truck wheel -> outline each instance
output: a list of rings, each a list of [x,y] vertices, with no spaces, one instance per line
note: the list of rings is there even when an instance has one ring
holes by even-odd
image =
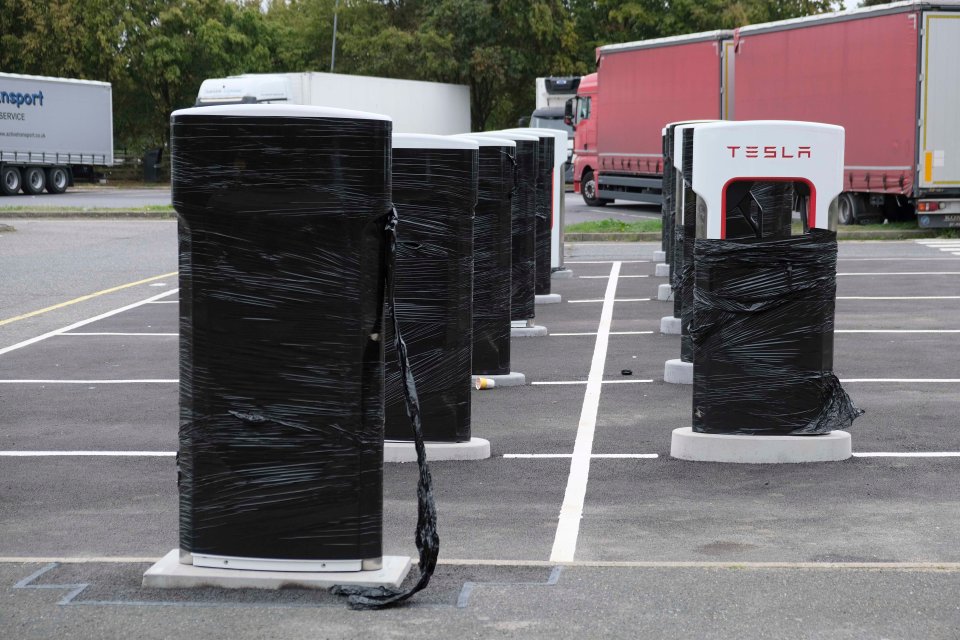
[[[21,174],[18,168],[10,166],[5,166],[0,171],[0,192],[6,195],[16,195],[20,190],[22,183]]]
[[[61,167],[53,167],[48,170],[46,186],[47,191],[52,194],[61,194],[66,191],[69,183],[69,177],[65,168]]]
[[[597,197],[597,183],[595,175],[592,171],[588,170],[584,172],[581,189],[584,202],[589,206],[597,207],[607,204],[610,200],[601,199]]]
[[[857,224],[859,220],[863,215],[864,211],[862,200],[858,195],[849,192],[845,192],[840,195],[838,205],[839,223],[845,225],[850,225]]]
[[[46,185],[46,174],[42,167],[26,167],[23,176],[23,192],[30,195],[38,195],[42,193]]]

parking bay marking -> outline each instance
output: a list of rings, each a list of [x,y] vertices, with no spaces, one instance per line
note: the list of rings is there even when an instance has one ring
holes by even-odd
[[[172,290],[162,292],[151,297],[104,313],[72,324],[68,326],[52,331],[4,348],[0,348],[0,356],[60,334],[69,332],[81,327],[124,312],[177,293],[180,289],[170,289]]]
[[[161,333],[139,332],[67,332],[59,334],[59,336],[140,336],[163,337],[167,337],[178,336],[178,333]]]
[[[558,521],[555,537],[550,557],[550,561],[570,561],[574,559],[586,492],[593,442],[599,407],[603,376],[616,291],[621,264],[615,261],[611,267],[604,298],[595,346],[588,378],[570,466],[570,470]]]
[[[584,299],[580,300],[567,300],[567,302],[572,304],[579,303],[602,303],[606,301],[603,299]],[[619,299],[615,299],[613,302],[617,303],[624,302],[631,302],[650,301],[652,298],[623,298]]]
[[[80,385],[123,384],[174,384],[180,381],[177,379],[138,379],[116,380],[109,379],[95,380],[67,380],[45,379],[0,379],[0,384],[73,384]]]
[[[177,272],[172,272],[132,282],[106,289],[82,296],[37,310],[2,320],[0,320],[0,326],[28,318],[94,298],[100,296],[122,290],[128,288],[177,275]]]
[[[911,275],[960,275],[960,272],[954,272],[940,271],[934,272],[929,272],[838,272],[836,276],[888,276]]]

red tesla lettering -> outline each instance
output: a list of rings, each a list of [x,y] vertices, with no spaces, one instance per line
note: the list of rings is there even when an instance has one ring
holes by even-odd
[[[777,158],[776,147],[772,146],[764,146],[764,158]]]
[[[788,154],[785,147],[781,147],[781,157],[784,158],[793,158],[796,156],[790,155]]]
[[[798,150],[797,158],[804,157],[811,158],[811,146],[800,146]]]
[[[746,146],[746,153],[748,158],[757,158],[758,154],[759,146]]]
[[[727,146],[727,147],[731,152],[731,158],[732,158],[736,157],[736,151],[740,149],[740,146]]]

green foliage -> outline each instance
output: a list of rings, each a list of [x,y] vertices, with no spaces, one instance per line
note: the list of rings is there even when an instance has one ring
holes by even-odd
[[[588,221],[567,225],[564,229],[565,233],[629,233],[660,232],[662,225],[661,220],[652,218],[633,221],[625,221],[614,219],[605,219],[597,221]]]
[[[474,130],[511,126],[534,109],[534,79],[539,76],[581,74],[593,71],[597,45],[725,28],[816,13],[841,7],[837,0],[268,0],[25,0],[0,0],[0,71],[103,80],[113,83],[116,144],[136,149],[166,143],[170,111],[192,105],[202,79],[252,72],[329,71],[335,12],[337,16],[336,72],[467,84],[470,88]]]

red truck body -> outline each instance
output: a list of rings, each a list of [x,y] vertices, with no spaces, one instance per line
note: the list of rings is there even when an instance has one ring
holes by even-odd
[[[841,222],[880,217],[897,218],[911,213],[916,205],[922,226],[960,226],[960,5],[957,0],[912,1],[743,27],[730,34],[712,33],[598,48],[598,84],[594,101],[604,114],[597,122],[598,196],[650,201],[649,195],[605,189],[605,181],[640,183],[660,173],[660,135],[663,124],[680,120],[718,118],[742,120],[771,119],[821,122],[843,126],[846,131],[844,191],[839,202]]]
[[[592,167],[597,183],[598,198],[604,199],[620,198],[655,203],[660,202],[660,177],[662,173],[662,151],[661,128],[671,122],[690,119],[719,119],[721,115],[721,83],[722,41],[732,37],[732,31],[716,31],[707,33],[607,46],[598,48],[597,92],[592,105],[597,151]],[[580,188],[586,163],[575,163],[574,185]],[[582,136],[578,123],[577,140]],[[575,140],[575,148],[582,147]]]

